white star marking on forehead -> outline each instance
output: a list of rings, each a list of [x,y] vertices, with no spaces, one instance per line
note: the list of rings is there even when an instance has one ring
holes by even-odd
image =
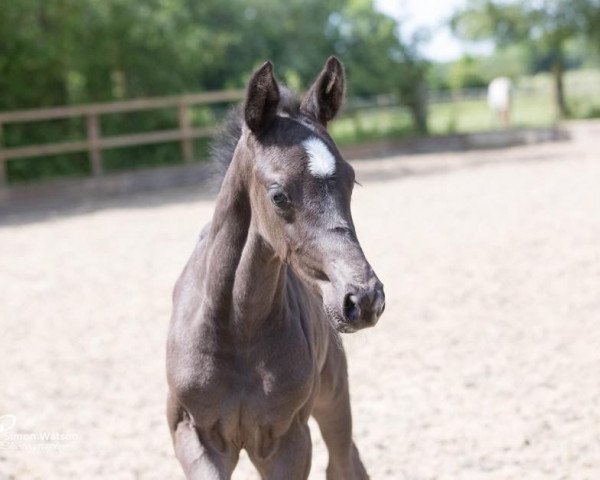
[[[308,154],[308,167],[311,174],[317,177],[325,178],[333,175],[335,171],[335,158],[323,141],[315,137],[311,137],[301,143]]]

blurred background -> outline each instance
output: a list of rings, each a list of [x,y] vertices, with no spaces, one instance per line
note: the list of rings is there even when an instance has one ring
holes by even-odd
[[[494,77],[509,77],[513,85],[512,126],[519,127],[550,126],[565,118],[600,117],[600,66],[599,9],[597,0],[453,1],[444,2],[343,0],[269,2],[260,0],[203,1],[177,0],[55,0],[51,1],[27,0],[6,3],[0,13],[0,111],[142,99],[242,88],[251,71],[265,59],[274,61],[279,78],[297,91],[305,89],[328,55],[334,53],[345,63],[349,80],[345,116],[332,127],[333,136],[341,146],[373,140],[488,130],[500,126],[486,103],[487,86]],[[89,110],[0,117],[1,140],[7,160],[4,175],[9,185],[61,176],[87,176],[95,169],[86,146],[80,144],[91,136]],[[179,138],[140,137],[129,142],[106,142],[99,171],[112,172],[184,162]],[[101,138],[170,130],[182,125],[176,103],[117,107],[91,119]],[[186,123],[193,130],[187,160],[205,161],[210,127],[217,124],[232,101],[240,99],[234,93],[186,105]],[[18,147],[71,142],[73,147],[57,154],[47,148],[29,151]]]
[[[353,163],[360,185],[353,190],[353,215],[361,245],[386,289],[387,308],[377,327],[343,337],[349,363],[355,440],[373,480],[594,480],[600,478],[600,38],[600,0],[4,0],[0,8],[0,480],[73,479],[183,479],[172,448],[164,413],[165,397],[164,348],[173,288],[202,228],[212,217],[215,191],[207,180],[209,143],[226,111],[243,98],[245,84],[254,68],[270,58],[280,79],[298,92],[307,89],[329,55],[335,54],[346,64],[347,104],[329,129],[345,157]],[[311,480],[323,478],[328,457],[317,429],[311,424],[314,446]],[[257,478],[247,458],[242,456],[235,480]]]

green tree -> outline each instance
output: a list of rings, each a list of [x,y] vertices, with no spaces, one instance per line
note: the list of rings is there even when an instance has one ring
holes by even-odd
[[[452,89],[456,90],[464,88],[471,88],[486,87],[488,79],[484,78],[482,74],[481,63],[479,59],[466,55],[461,58],[450,65],[448,73],[449,83]]]
[[[302,86],[307,86],[328,55],[335,53],[343,58],[351,75],[350,93],[360,95],[388,92],[396,86],[397,74],[412,68],[406,57],[406,48],[399,39],[394,20],[376,11],[371,0],[289,0],[285,2],[273,2],[269,0],[135,0],[22,0],[8,3],[0,11],[0,109],[107,100],[123,97],[159,95],[196,90],[242,87],[247,76],[256,65],[269,57],[285,77],[296,78]]]
[[[394,93],[398,95],[401,103],[407,107],[411,113],[415,128],[422,133],[427,133],[426,104],[426,85],[425,78],[427,65],[418,54],[416,41],[402,42],[399,30],[400,26],[391,18],[375,10],[372,0],[349,0],[343,9],[331,16],[328,29],[328,35],[332,42],[334,50],[344,61],[351,81],[350,94],[360,96],[367,96],[379,93]]]
[[[568,114],[564,91],[565,50],[567,41],[584,33],[590,39],[599,37],[598,24],[600,12],[600,0],[524,0],[517,2],[509,2],[498,0],[471,0],[465,8],[455,13],[451,21],[452,29],[461,37],[468,40],[494,39],[499,47],[521,42],[525,42],[547,52],[549,58],[550,68],[554,78],[555,99],[558,111],[562,117]]]
[[[307,88],[327,57],[333,53],[345,62],[349,76],[348,95],[369,95],[399,93],[401,100],[414,112],[415,124],[423,131],[426,127],[422,90],[425,67],[412,47],[403,43],[394,20],[376,11],[372,0],[289,0],[277,2],[261,0],[20,0],[7,2],[0,10],[0,110],[30,108],[243,87],[251,71],[267,58],[272,60],[281,79],[297,89]],[[82,124],[74,119],[47,125],[20,124],[4,126],[2,141],[9,146],[82,138]],[[107,135],[172,127],[177,120],[173,111],[154,111],[123,115],[108,115],[102,118],[102,132]],[[108,168],[123,168],[135,164],[155,164],[177,157],[176,148],[167,151],[167,144],[154,159],[150,150],[106,151],[105,158]],[[36,177],[47,176],[30,160],[10,162],[9,177],[23,179],[36,169]],[[212,123],[225,107],[216,105],[195,113],[194,121]],[[54,159],[65,173],[72,164],[72,156]],[[80,164],[87,165],[83,154]]]

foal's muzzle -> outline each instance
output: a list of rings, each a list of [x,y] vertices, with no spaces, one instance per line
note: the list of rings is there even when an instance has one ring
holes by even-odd
[[[344,324],[339,326],[342,332],[352,332],[364,328],[374,326],[382,314],[385,308],[385,295],[383,289],[383,285],[378,281],[373,288],[354,289],[351,293],[347,293],[344,298],[343,311]]]

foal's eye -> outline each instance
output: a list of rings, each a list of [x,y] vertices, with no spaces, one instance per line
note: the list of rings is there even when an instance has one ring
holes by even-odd
[[[286,208],[290,204],[288,196],[284,193],[282,192],[276,192],[271,195],[271,199],[274,205],[278,207],[279,208]]]

